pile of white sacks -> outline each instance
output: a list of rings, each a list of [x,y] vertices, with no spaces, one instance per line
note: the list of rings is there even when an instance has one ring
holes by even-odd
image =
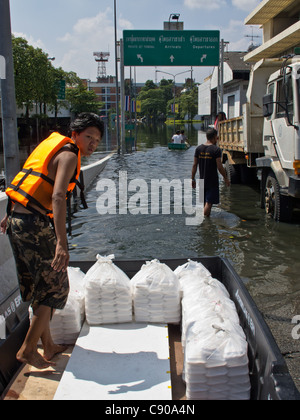
[[[154,260],[143,265],[140,271],[131,279],[113,263],[114,256],[103,257],[98,255],[96,262],[86,274],[75,268],[69,268],[70,293],[65,310],[55,312],[51,325],[51,332],[56,343],[72,344],[76,341],[85,318],[89,325],[97,325],[115,323],[137,322],[178,324],[182,320],[182,342],[184,354],[184,365],[183,378],[186,383],[186,391],[187,399],[227,399],[250,399],[250,386],[247,351],[248,347],[245,335],[240,325],[236,309],[224,285],[212,277],[210,273],[202,264],[191,261],[173,271],[166,265]]]
[[[155,260],[146,263],[131,281],[128,276],[113,263],[114,255],[104,256],[97,255],[97,261],[85,275],[79,268],[68,267],[68,272],[70,287],[70,291],[67,303],[64,309],[55,311],[50,327],[51,332],[54,342],[61,344],[72,344],[76,342],[85,319],[90,326],[105,324],[126,323],[133,321],[138,322],[161,323],[180,323],[181,317],[180,295],[179,282],[177,277],[167,265]]]
[[[103,257],[98,254],[97,261],[86,274],[85,281],[85,297],[86,319],[89,325],[95,325],[117,323],[126,323],[132,321],[132,297],[130,280],[127,275],[116,266],[113,262],[114,256]]]
[[[179,323],[181,319],[180,294],[178,278],[170,268],[165,264],[160,263],[157,259],[143,265],[141,269],[132,279],[133,299],[135,322],[165,323]]]
[[[187,399],[208,400],[246,400],[250,398],[250,383],[247,352],[248,347],[245,335],[241,327],[234,303],[230,300],[229,295],[224,285],[212,277],[202,264],[191,261],[175,270],[180,282],[182,293],[182,343],[184,351],[184,365],[183,378],[186,383],[186,391]]]

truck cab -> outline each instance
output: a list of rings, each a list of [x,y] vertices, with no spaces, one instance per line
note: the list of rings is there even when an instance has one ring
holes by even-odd
[[[263,131],[263,140],[264,156],[257,158],[256,162],[259,178],[261,182],[261,197],[262,205],[266,210],[275,220],[288,222],[291,221],[293,209],[299,207],[300,199],[300,57],[296,57],[292,58],[288,58],[283,61],[281,68],[270,75],[267,85],[267,92],[263,99],[263,112],[264,116]]]

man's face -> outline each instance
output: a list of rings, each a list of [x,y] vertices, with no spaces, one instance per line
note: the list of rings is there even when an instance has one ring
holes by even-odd
[[[102,139],[101,138],[101,134],[97,127],[89,127],[79,134],[75,132],[72,133],[72,138],[75,142],[77,146],[80,150],[82,156],[91,156],[96,150]]]

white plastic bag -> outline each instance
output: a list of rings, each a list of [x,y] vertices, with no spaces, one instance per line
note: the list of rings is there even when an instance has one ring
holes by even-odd
[[[83,321],[80,303],[74,295],[70,294],[64,309],[62,310],[56,310],[53,316],[52,320],[50,324],[50,330],[53,341],[57,344],[75,344],[76,341],[80,333],[82,327]]]
[[[182,342],[184,349],[184,363],[183,378],[186,383],[186,390],[187,399],[217,400],[244,399],[250,399],[250,385],[247,350],[248,346],[244,333],[239,323],[239,319],[235,305],[231,299],[227,290],[223,284],[212,277],[208,270],[201,264],[189,260],[189,262],[175,270],[179,278],[182,294]]]
[[[85,279],[85,304],[86,318],[89,325],[95,325],[115,323],[124,323],[132,321],[132,298],[130,278],[113,263],[114,255],[104,257],[97,254],[97,261],[86,274]]]
[[[204,321],[200,320],[193,324],[188,330],[185,351],[185,371],[184,376],[187,386],[187,399],[196,399],[215,400],[224,399],[229,400],[242,399],[246,400],[250,398],[250,391],[251,387],[248,368],[247,343],[243,330],[240,326],[232,323],[228,320],[223,320],[218,316]]]
[[[179,323],[181,318],[179,283],[177,277],[171,269],[165,264],[160,263],[157,259],[143,265],[140,271],[132,279],[134,310],[135,318],[136,322],[165,323]]]

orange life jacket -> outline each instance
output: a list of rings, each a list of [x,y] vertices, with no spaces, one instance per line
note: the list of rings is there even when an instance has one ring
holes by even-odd
[[[23,168],[8,187],[6,193],[13,203],[17,202],[26,208],[31,211],[31,204],[35,204],[39,208],[47,213],[51,217],[53,211],[52,204],[52,198],[54,182],[48,176],[48,165],[51,160],[58,151],[68,144],[73,144],[75,150],[70,150],[78,155],[78,163],[75,173],[68,186],[67,195],[73,191],[75,186],[79,184],[78,179],[80,175],[81,160],[80,156],[80,152],[73,140],[58,133],[52,133],[47,139],[40,143],[27,159]]]

